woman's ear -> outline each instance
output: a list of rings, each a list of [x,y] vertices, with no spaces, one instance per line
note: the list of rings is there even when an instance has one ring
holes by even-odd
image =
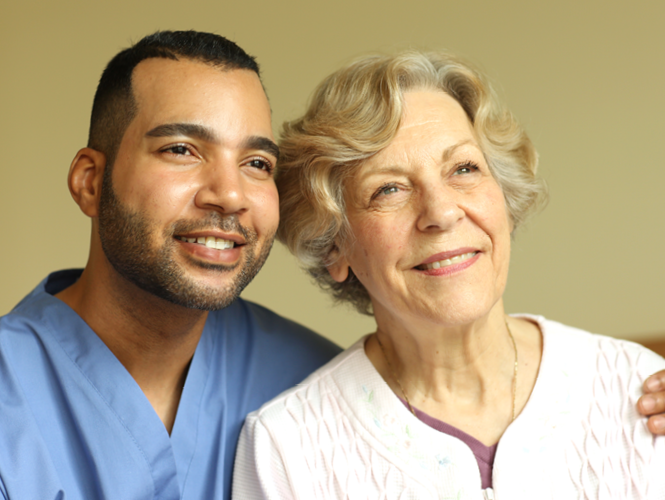
[[[350,266],[343,254],[335,244],[329,255],[329,260],[331,264],[327,266],[327,270],[333,279],[338,282],[344,282],[348,278]]]
[[[101,152],[87,147],[79,150],[72,162],[68,176],[68,187],[73,198],[83,212],[90,217],[97,217],[103,177],[106,164],[106,160],[105,155]]]

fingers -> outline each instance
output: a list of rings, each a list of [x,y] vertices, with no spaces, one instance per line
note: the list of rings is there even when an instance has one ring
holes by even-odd
[[[664,413],[665,411],[665,392],[655,392],[657,393],[646,394],[639,398],[637,405],[638,410],[642,415],[649,416]]]
[[[660,435],[665,435],[665,369],[652,375],[644,382],[643,389],[645,394],[638,400],[637,406],[638,410],[642,415],[650,417],[647,422],[647,427],[653,434]]]
[[[659,391],[665,391],[665,370],[660,371],[655,373],[646,379],[643,385],[643,389],[645,394],[653,393]]]
[[[647,426],[649,430],[652,434],[661,435],[665,435],[665,415],[657,415],[649,418],[647,422]]]

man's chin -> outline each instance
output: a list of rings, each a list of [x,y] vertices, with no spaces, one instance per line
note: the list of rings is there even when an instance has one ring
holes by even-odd
[[[175,283],[167,287],[144,287],[146,291],[175,305],[189,309],[193,309],[205,311],[213,311],[223,309],[229,306],[232,302],[238,298],[242,290],[236,284],[217,287],[213,287],[183,280],[176,285]]]
[[[211,262],[189,257],[191,258],[187,258],[187,262],[192,269],[192,272],[198,274],[197,279],[208,280],[213,281],[218,278],[221,274],[222,276],[231,274],[239,268],[242,262],[236,262],[232,264],[224,264]],[[210,276],[211,272],[215,273],[212,277]],[[202,272],[196,273],[197,270]]]

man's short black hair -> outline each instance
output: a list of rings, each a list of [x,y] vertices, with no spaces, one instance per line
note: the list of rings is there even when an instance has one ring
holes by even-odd
[[[145,37],[131,47],[120,52],[109,62],[102,75],[95,95],[91,117],[88,147],[103,152],[106,157],[106,174],[109,174],[125,131],[137,112],[137,108],[131,84],[133,70],[142,61],[149,58],[163,58],[177,60],[184,58],[203,62],[224,69],[244,69],[253,71],[260,77],[259,68],[254,58],[233,42],[219,35],[194,31],[159,31]]]

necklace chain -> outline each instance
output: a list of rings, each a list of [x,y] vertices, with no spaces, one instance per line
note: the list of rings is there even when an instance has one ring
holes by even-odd
[[[378,343],[391,373],[392,377],[399,387],[411,413],[418,418],[404,390],[399,378],[396,373],[393,367],[388,358],[384,348],[378,336],[375,333],[375,337]]]
[[[516,395],[518,371],[518,352],[515,339],[509,326],[507,320],[504,320],[508,333],[513,345],[515,357],[513,378],[512,385],[512,416],[511,423],[516,418]],[[385,360],[391,373],[391,376],[398,386],[404,398],[411,413],[417,418],[414,408],[413,408],[397,374],[389,360],[383,345],[379,337],[375,333],[375,336]]]
[[[515,420],[516,414],[516,396],[517,388],[518,366],[518,352],[515,339],[510,328],[506,319],[504,317],[504,321],[509,335],[513,344],[515,357],[513,378],[512,391],[512,415],[511,422]]]

